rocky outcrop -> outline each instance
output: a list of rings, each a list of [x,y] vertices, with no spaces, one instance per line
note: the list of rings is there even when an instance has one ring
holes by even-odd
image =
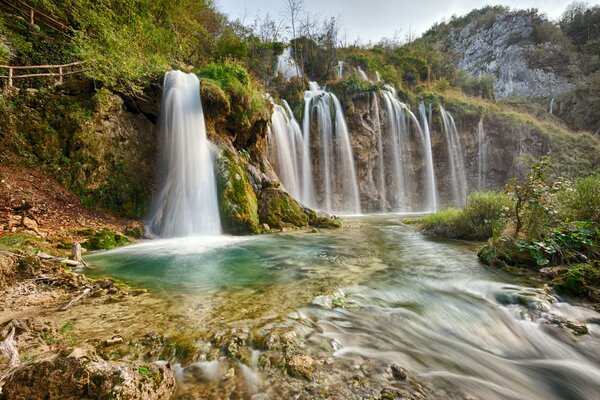
[[[561,32],[534,12],[523,11],[508,11],[497,14],[488,15],[483,18],[469,18],[466,25],[450,31],[446,39],[459,67],[472,76],[491,75],[494,79],[494,91],[497,99],[512,96],[528,96],[535,97],[550,96],[570,91],[574,88],[573,71],[569,70],[573,62],[563,44],[553,38]],[[546,30],[551,34],[545,35]]]
[[[109,399],[168,399],[175,391],[175,380],[173,372],[169,368],[152,364],[113,362],[106,361],[99,357],[91,346],[84,346],[63,351],[58,354],[48,354],[33,362],[24,364],[9,375],[2,389],[2,393],[7,399],[18,400],[40,399],[59,400],[78,400],[84,398]]]

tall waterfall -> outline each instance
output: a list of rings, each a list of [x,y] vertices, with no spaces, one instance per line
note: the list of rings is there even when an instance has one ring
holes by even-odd
[[[321,89],[314,81],[309,84],[309,90],[304,93],[305,107],[303,126],[304,151],[303,156],[303,172],[305,193],[302,200],[306,205],[329,212],[348,213],[361,213],[361,207],[354,160],[350,138],[342,108],[339,101],[335,95]],[[313,163],[311,140],[311,123],[314,117],[318,133],[316,139],[319,153],[315,167],[317,174],[313,175],[312,161]],[[310,188],[314,188],[314,196],[310,193]]]
[[[423,151],[426,163],[426,196],[427,194],[426,200],[428,207],[427,211],[433,211],[437,210],[438,205],[436,181],[434,172],[433,159],[430,130],[426,113],[425,105],[422,101],[419,105],[419,111],[421,118],[422,127],[420,127],[420,132],[423,139]]]
[[[453,117],[440,106],[440,111],[443,123],[443,129],[445,134],[447,146],[450,171],[450,179],[452,184],[453,198],[454,206],[463,207],[466,201],[467,191],[466,175],[462,149],[457,128],[454,121]]]
[[[277,76],[280,74],[288,81],[293,78],[298,77],[302,77],[302,72],[295,59],[293,58],[291,53],[292,51],[291,47],[288,47],[283,50],[282,54],[278,56],[277,63],[275,69],[274,75]]]
[[[549,114],[552,115],[553,115],[554,111],[554,105],[555,99],[553,98],[552,97],[550,102],[549,109]]]
[[[385,133],[388,140],[385,157],[392,162],[388,168],[390,179],[388,179],[389,188],[387,191],[388,200],[392,209],[398,211],[409,211],[411,206],[410,197],[412,186],[412,180],[410,152],[410,131],[409,122],[407,118],[410,113],[406,105],[400,102],[394,88],[387,86],[381,92],[383,100],[385,112]],[[418,127],[418,120],[416,124]]]
[[[283,100],[284,106],[273,104],[274,110],[271,119],[271,126],[269,138],[269,144],[270,158],[275,161],[274,166],[279,177],[284,187],[295,199],[303,199],[302,165],[304,146],[302,131],[298,123],[295,119],[288,103]]]
[[[376,92],[372,92],[374,112],[374,121],[379,159],[378,168],[378,189],[380,197],[380,210],[385,211],[387,207],[386,206],[387,193],[385,177],[385,160],[383,148],[384,148],[383,142],[382,129],[380,117],[380,111],[378,97]]]
[[[483,119],[480,119],[478,126],[478,190],[484,189],[486,185],[485,174],[486,165],[487,161],[487,146],[485,133],[483,123]]]
[[[155,194],[147,227],[148,233],[162,237],[174,237],[200,235],[219,235],[221,231],[213,158],[206,133],[204,117],[200,99],[199,80],[196,75],[184,73],[180,71],[170,71],[165,76],[160,129],[159,156],[160,179],[158,192]]]

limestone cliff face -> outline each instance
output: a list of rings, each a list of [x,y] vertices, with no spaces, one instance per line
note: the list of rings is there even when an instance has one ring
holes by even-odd
[[[573,63],[560,41],[549,39],[552,35],[544,35],[539,31],[556,29],[538,16],[524,10],[518,11],[504,12],[487,21],[473,18],[464,27],[451,30],[445,40],[458,66],[472,76],[489,75],[493,76],[495,83],[495,95],[497,99],[513,96],[527,96],[535,97],[550,96],[570,91],[574,88],[573,71],[568,70]]]
[[[453,115],[457,125],[465,166],[468,192],[479,190],[502,189],[510,178],[523,176],[528,172],[530,162],[549,154],[558,174],[569,176],[579,176],[600,167],[600,140],[587,133],[575,133],[549,121],[540,120],[530,115],[502,108],[490,102],[468,108],[465,104],[448,99],[445,103],[446,109]],[[378,151],[372,94],[358,92],[352,99],[352,105],[347,108],[347,122],[351,135],[361,197],[361,205],[364,212],[381,211],[381,195],[377,167],[381,156],[385,159],[391,156],[388,150],[391,145],[383,127],[383,156]],[[433,117],[431,123],[431,136],[437,192],[440,206],[450,205],[452,201],[452,185],[448,149],[439,111],[434,104]],[[425,189],[423,179],[425,166],[420,139],[413,133],[410,140],[410,173],[416,180],[415,186],[403,190],[414,202],[421,200]],[[481,120],[484,128],[484,160],[481,177],[479,173],[479,138],[478,125]],[[386,187],[388,199],[392,188],[386,176]],[[384,121],[384,115],[381,109],[380,121]]]

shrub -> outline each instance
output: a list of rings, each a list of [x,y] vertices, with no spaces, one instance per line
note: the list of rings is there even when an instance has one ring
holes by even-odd
[[[474,192],[468,196],[467,202],[463,210],[459,210],[450,208],[425,216],[421,221],[422,229],[428,234],[439,237],[462,239],[483,240],[490,238],[495,232],[499,232],[504,225],[503,220],[504,213],[511,209],[511,202],[509,197],[503,193],[493,192]]]
[[[561,214],[568,219],[578,221],[589,221],[598,226],[600,225],[600,171],[593,175],[583,178],[577,180],[574,185],[563,192],[560,197],[561,209]]]

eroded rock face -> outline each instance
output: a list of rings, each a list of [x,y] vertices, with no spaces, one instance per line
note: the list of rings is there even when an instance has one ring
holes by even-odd
[[[562,45],[548,41],[537,43],[535,28],[546,22],[526,11],[513,11],[500,14],[490,22],[481,22],[474,18],[462,28],[451,31],[447,39],[451,49],[457,59],[457,65],[473,77],[484,75],[493,75],[495,83],[495,95],[498,99],[513,96],[531,96],[536,97],[549,96],[570,91],[574,88],[574,82],[568,69],[572,62]]]
[[[18,400],[43,399],[59,399],[64,400],[88,398],[101,399],[107,398],[114,399],[169,399],[175,390],[175,381],[173,372],[168,368],[152,364],[109,362],[100,358],[91,346],[66,350],[58,354],[50,354],[34,362],[24,364],[10,375],[2,388],[4,396],[9,399]]]

